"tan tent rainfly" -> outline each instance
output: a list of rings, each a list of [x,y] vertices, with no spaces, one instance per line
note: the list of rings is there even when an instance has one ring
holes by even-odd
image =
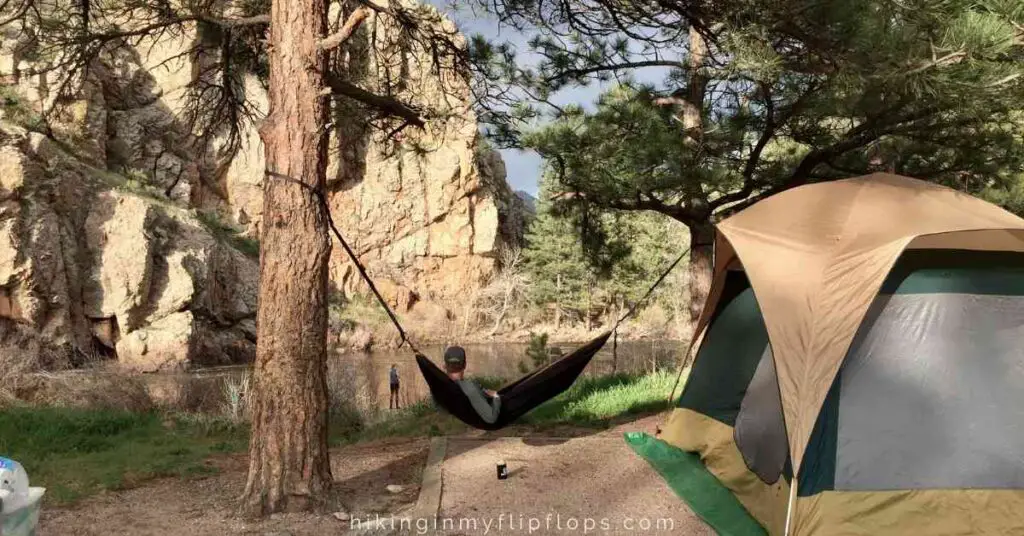
[[[706,466],[771,534],[785,533],[787,513],[793,534],[962,534],[1024,527],[1024,425],[1006,423],[1014,432],[1001,439],[1000,423],[986,423],[983,410],[965,409],[967,420],[981,420],[979,432],[973,432],[974,423],[961,423],[962,434],[987,434],[968,447],[1000,451],[1002,444],[1012,444],[1019,473],[994,475],[913,466],[916,454],[878,445],[903,433],[884,426],[908,427],[900,417],[957,397],[957,389],[976,389],[969,371],[966,378],[942,376],[959,369],[960,358],[945,354],[987,329],[1001,368],[978,383],[1013,376],[1009,399],[1024,400],[1024,293],[987,288],[1002,282],[1023,285],[1024,220],[992,204],[942,186],[895,175],[875,175],[803,186],[767,198],[718,224],[712,291],[694,333],[706,332],[681,401],[663,429],[662,440],[699,455]],[[943,440],[958,446],[964,438],[941,439],[942,424],[923,431],[907,440],[939,450]],[[768,339],[764,349],[743,331],[728,332],[732,317],[761,326]],[[922,402],[896,400],[913,392],[913,386],[945,393]],[[867,416],[867,408],[891,395],[891,412],[875,406],[874,413],[893,413],[892,420]],[[956,339],[939,343],[931,329],[964,330]],[[824,492],[793,490],[781,473]],[[731,364],[744,343],[752,348],[746,365]],[[960,460],[935,451],[933,461],[955,466]],[[728,374],[748,370],[732,394]],[[869,456],[877,460],[878,471],[863,469]],[[737,309],[748,294],[750,315]],[[896,281],[898,262],[909,266]],[[723,351],[714,349],[715,340],[726,341]],[[906,379],[911,387],[886,385]],[[731,288],[732,277],[742,278],[742,285]],[[969,504],[985,513],[965,513]],[[979,389],[970,396],[991,396]],[[776,405],[782,419],[770,415]],[[914,410],[901,414],[901,403]]]

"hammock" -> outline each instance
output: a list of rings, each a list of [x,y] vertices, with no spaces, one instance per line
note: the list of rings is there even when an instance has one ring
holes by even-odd
[[[669,274],[689,253],[690,247],[675,259],[640,299],[635,302],[629,310],[616,321],[612,329],[568,355],[538,370],[503,388],[498,392],[502,399],[498,420],[494,423],[485,423],[472,407],[469,401],[456,383],[417,350],[394,313],[382,296],[355,253],[344,239],[334,222],[324,192],[300,180],[266,169],[265,176],[294,184],[308,191],[322,211],[331,230],[399,333],[401,340],[399,347],[406,344],[415,353],[419,367],[435,399],[441,407],[470,426],[485,430],[496,430],[504,427],[539,405],[568,389],[609,337],[615,334],[617,344],[617,328],[623,321],[632,316]],[[676,381],[677,386],[682,374],[682,367]]]
[[[468,425],[483,430],[498,430],[508,425],[546,401],[562,393],[571,386],[612,334],[609,330],[573,352],[547,365],[500,389],[501,407],[497,420],[493,423],[487,423],[480,417],[456,382],[450,379],[446,373],[435,365],[424,355],[417,353],[416,360],[434,399],[443,409]]]

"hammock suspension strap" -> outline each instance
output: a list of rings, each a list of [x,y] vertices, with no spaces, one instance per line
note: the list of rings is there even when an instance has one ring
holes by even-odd
[[[399,347],[406,344],[416,354],[420,353],[385,299],[384,299],[359,259],[340,233],[332,217],[329,205],[323,191],[304,182],[283,174],[267,170],[266,176],[296,184],[309,192],[316,201],[318,206],[323,213],[332,232],[342,246],[349,258],[384,310],[400,335],[401,341]],[[621,323],[633,316],[641,305],[647,301],[657,288],[677,266],[680,262],[690,254],[692,248],[688,247],[685,251],[678,256],[663,272],[648,289],[642,297],[634,303],[628,311],[618,318],[612,328],[613,336],[613,351],[617,350],[617,330]],[[680,379],[676,379],[676,387]]]

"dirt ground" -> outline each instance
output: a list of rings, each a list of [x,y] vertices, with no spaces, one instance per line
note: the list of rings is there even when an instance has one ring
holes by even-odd
[[[356,518],[342,521],[329,514],[282,514],[257,523],[236,518],[232,510],[243,486],[246,469],[244,455],[213,461],[222,470],[215,476],[192,480],[165,479],[148,483],[136,489],[102,494],[64,510],[44,507],[39,536],[166,535],[196,536],[234,534],[269,536],[309,536],[348,534],[576,534],[659,534],[702,535],[714,533],[695,516],[648,465],[631,451],[622,438],[623,431],[654,431],[664,416],[653,416],[597,433],[571,429],[548,431],[544,436],[519,437],[478,433],[448,439],[446,456],[442,468],[442,490],[438,520],[407,520],[416,502],[430,443],[428,439],[390,440],[332,450],[332,468],[343,507]],[[511,473],[507,480],[496,479],[496,461],[505,460]],[[389,483],[404,486],[399,494],[386,491]]]
[[[336,535],[350,532],[350,521],[341,521],[329,514],[279,514],[261,522],[249,522],[233,516],[233,509],[245,483],[246,460],[243,455],[214,461],[221,471],[215,476],[192,480],[162,479],[131,490],[103,494],[66,509],[43,508],[38,536],[109,536],[116,535],[149,536],[218,536],[228,534],[270,536]],[[332,450],[332,473],[335,479],[335,487],[347,511],[369,513],[400,513],[415,503],[419,493],[420,478],[427,456],[429,440],[425,439],[383,441]],[[399,493],[391,493],[385,488],[392,483],[405,488]]]
[[[713,535],[713,531],[694,515],[645,461],[633,452],[621,436],[625,431],[645,431],[652,434],[664,418],[657,416],[626,424],[598,434],[569,438],[450,438],[443,470],[443,489],[439,525],[447,534],[603,534]],[[496,464],[504,460],[510,473],[508,480],[496,480]]]

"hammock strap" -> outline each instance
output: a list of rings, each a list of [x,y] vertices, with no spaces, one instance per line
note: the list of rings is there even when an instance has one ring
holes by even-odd
[[[617,331],[620,324],[635,313],[639,306],[646,301],[681,261],[689,255],[692,249],[692,244],[670,264],[667,268],[640,299],[622,316],[617,320],[612,329],[613,333],[613,356],[617,350]],[[681,366],[674,385],[668,396],[668,405],[671,406],[673,395],[680,381],[684,367]],[[684,355],[684,364],[689,354],[692,345],[692,341]]]
[[[330,209],[325,196],[322,191],[304,182],[286,175],[266,170],[266,176],[297,184],[311,193],[318,206],[325,216],[330,229],[341,245],[363,279],[367,284],[397,330],[401,338],[400,347],[407,344],[414,353],[420,353],[402,326],[396,315],[381,294],[354,252],[345,240],[337,228],[333,220]]]
[[[667,277],[683,259],[687,257],[692,249],[689,246],[685,251],[676,258],[666,269],[639,300],[635,302],[629,310],[617,320],[612,329],[613,331],[617,331],[618,326],[624,321],[635,313],[641,304],[643,304],[653,293],[656,289]]]
[[[399,333],[401,340],[399,347],[406,344],[415,353],[420,353],[402,326],[396,315],[380,293],[364,267],[337,228],[333,220],[329,205],[323,191],[295,178],[266,169],[266,176],[297,184],[311,194],[324,214],[331,230],[344,249],[360,275],[367,284]],[[640,305],[644,303],[682,260],[689,255],[691,248],[689,247],[675,259],[639,300],[635,302],[629,310],[616,321],[612,329],[615,335],[615,341],[617,344],[617,330],[620,324],[628,318],[635,314]]]

